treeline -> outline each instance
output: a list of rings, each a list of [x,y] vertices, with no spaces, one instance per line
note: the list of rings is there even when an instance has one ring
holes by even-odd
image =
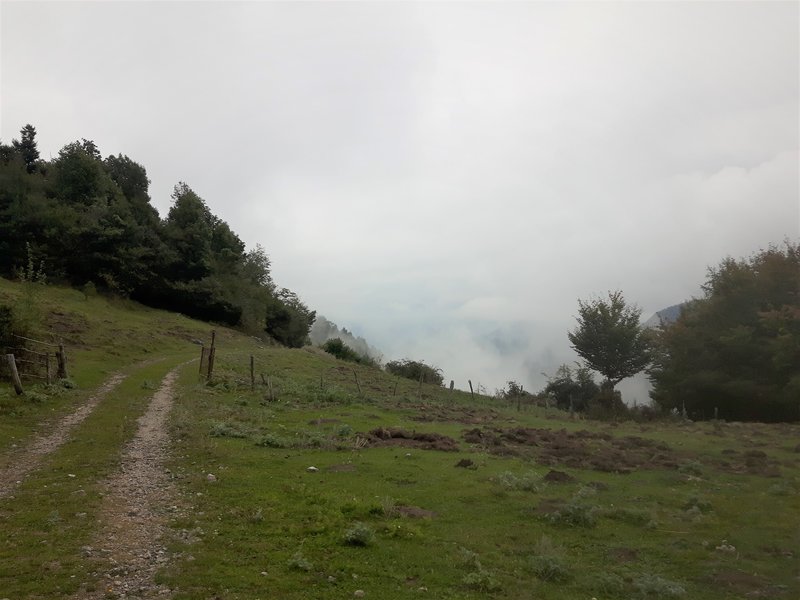
[[[271,277],[269,257],[260,245],[250,251],[227,223],[211,212],[205,202],[187,183],[178,183],[173,190],[171,207],[163,220],[150,202],[148,177],[144,167],[123,154],[103,157],[94,142],[85,139],[67,144],[52,161],[40,160],[34,126],[26,125],[11,145],[0,144],[0,274],[9,278],[33,258],[37,264],[42,260],[49,280],[97,288],[153,306],[178,312],[200,319],[238,327],[251,333],[266,332],[282,344],[294,347],[303,345],[316,315],[290,290],[277,287]]]
[[[782,248],[773,246],[744,259],[728,258],[709,270],[702,297],[686,304],[676,322],[662,328],[656,336],[652,363],[648,372],[654,387],[651,395],[657,405],[666,410],[684,411],[692,418],[711,418],[718,412],[719,417],[733,420],[800,421],[800,246],[787,241]]]
[[[676,321],[649,330],[640,324],[641,309],[627,305],[620,292],[611,292],[608,298],[579,303],[578,327],[568,335],[574,349],[584,361],[575,370],[563,364],[541,393],[561,408],[617,415],[628,410],[614,389],[617,382],[645,370],[653,386],[651,397],[657,412],[679,414],[695,419],[717,418],[744,421],[800,421],[800,244],[787,241],[782,247],[771,246],[743,259],[726,258],[718,265],[709,269],[702,296],[684,304]],[[604,378],[599,386],[593,379],[592,372],[598,373]]]

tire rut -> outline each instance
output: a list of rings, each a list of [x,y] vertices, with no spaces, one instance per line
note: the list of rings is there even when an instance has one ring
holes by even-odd
[[[77,598],[165,598],[171,595],[170,589],[155,584],[154,575],[167,561],[167,553],[162,541],[175,489],[165,470],[169,441],[167,421],[173,402],[174,387],[180,365],[169,372],[152,398],[146,412],[139,418],[137,432],[124,448],[120,469],[107,480],[105,497],[98,517],[99,529],[93,547],[84,547],[84,554],[101,562],[98,587],[94,592],[82,591]]]
[[[40,466],[44,457],[53,452],[65,443],[72,430],[86,419],[106,396],[122,382],[128,375],[117,373],[109,377],[88,400],[71,413],[62,418],[53,425],[53,429],[50,433],[37,436],[22,449],[11,456],[11,462],[6,468],[0,469],[0,499],[9,496],[25,477]]]

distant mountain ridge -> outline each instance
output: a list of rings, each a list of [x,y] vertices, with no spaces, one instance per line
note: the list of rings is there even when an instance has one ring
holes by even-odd
[[[341,329],[334,323],[319,315],[316,319],[311,328],[309,335],[312,344],[319,346],[331,339],[339,338],[349,347],[356,352],[360,354],[365,355],[379,362],[382,360],[382,354],[378,349],[371,346],[363,337],[355,335],[343,327]]]
[[[643,323],[644,327],[651,328],[655,328],[675,322],[679,317],[684,306],[688,304],[686,301],[678,304],[667,307],[658,311],[646,321]]]

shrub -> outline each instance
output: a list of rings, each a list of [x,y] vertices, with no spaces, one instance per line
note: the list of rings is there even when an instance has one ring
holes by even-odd
[[[471,589],[483,592],[495,592],[500,591],[501,587],[499,583],[491,572],[484,570],[480,570],[471,572],[464,576],[462,583]]]
[[[376,361],[372,358],[365,354],[359,354],[354,350],[348,346],[339,338],[333,338],[325,342],[321,347],[324,351],[334,356],[339,359],[369,366],[378,366]]]
[[[374,532],[370,526],[361,522],[356,522],[345,532],[343,540],[346,545],[366,547],[367,546],[374,542],[375,536]]]
[[[385,364],[386,371],[392,374],[413,380],[418,381],[422,378],[423,383],[430,383],[441,386],[444,379],[440,368],[426,365],[424,362],[405,359],[401,361],[391,361]]]
[[[597,510],[595,507],[571,501],[556,512],[550,514],[546,517],[551,523],[564,525],[590,528],[596,526],[596,514]]]
[[[246,438],[247,434],[239,429],[239,427],[225,422],[217,422],[211,425],[210,435],[214,437]]]
[[[512,472],[506,471],[497,476],[497,480],[503,488],[510,490],[514,490],[536,492],[540,492],[540,477],[533,472],[530,472],[518,477]]]

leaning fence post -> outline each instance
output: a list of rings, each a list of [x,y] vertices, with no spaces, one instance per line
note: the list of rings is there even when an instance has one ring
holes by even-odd
[[[17,395],[22,395],[24,392],[16,365],[15,358],[13,354],[7,354],[6,357],[8,364],[14,388]]]
[[[206,349],[204,345],[201,345],[201,347],[199,373],[201,375],[204,373],[206,360]]]
[[[473,386],[471,380],[468,380],[469,385],[470,389],[471,396],[474,401],[474,393]]]
[[[357,373],[353,368],[353,372],[358,391],[360,397],[363,396],[362,390],[360,384]]]
[[[58,363],[58,367],[57,376],[60,379],[65,379],[68,377],[67,368],[67,363],[65,350],[63,344],[59,344],[59,349],[56,355]]]

